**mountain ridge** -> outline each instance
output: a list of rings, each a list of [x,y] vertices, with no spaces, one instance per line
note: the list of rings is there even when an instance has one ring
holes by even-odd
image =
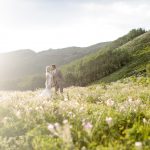
[[[143,73],[146,69],[146,66],[149,62],[150,58],[150,54],[146,52],[150,50],[150,31],[146,31],[140,28],[138,29],[134,29],[124,36],[119,38],[116,40],[112,42],[105,47],[101,49],[102,50],[92,54],[91,54],[64,66],[62,70],[65,75],[65,82],[69,85],[74,85],[85,86],[91,83],[101,79],[104,78],[110,82],[118,79],[132,75],[130,72],[135,72],[136,74],[140,72],[141,68],[140,66],[143,65]],[[133,65],[125,71],[118,75],[118,77],[115,73],[113,80],[109,80],[109,76],[114,73],[118,71],[129,64],[136,64],[135,65]],[[138,56],[137,52],[143,53],[143,57],[142,55]],[[136,68],[135,68],[136,65],[139,66],[140,69],[139,69],[135,71]],[[148,49],[146,51],[145,49],[148,45]],[[135,50],[136,51],[131,51],[131,49]]]
[[[29,76],[33,77],[34,76],[42,76],[44,79],[45,69],[46,66],[51,64],[55,64],[59,67],[65,64],[89,54],[93,53],[97,51],[109,43],[110,42],[102,42],[104,43],[99,43],[91,46],[82,48],[78,47],[69,47],[60,49],[56,49],[52,50],[52,49],[40,52],[34,52],[33,50],[27,49],[8,53],[0,54],[0,69],[1,67],[0,74],[0,89],[9,89],[9,84],[13,84],[15,85],[19,83],[20,83],[20,81],[25,79],[29,77]]]

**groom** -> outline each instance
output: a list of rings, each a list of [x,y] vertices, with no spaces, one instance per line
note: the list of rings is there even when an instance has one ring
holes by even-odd
[[[52,74],[54,82],[55,92],[56,94],[58,91],[59,89],[61,94],[62,92],[63,94],[63,77],[61,71],[56,68],[56,65],[52,65],[51,68],[52,66]]]

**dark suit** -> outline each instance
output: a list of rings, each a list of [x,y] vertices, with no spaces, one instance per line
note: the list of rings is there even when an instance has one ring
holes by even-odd
[[[60,88],[60,92],[63,93],[63,77],[61,71],[57,69],[53,70],[52,73],[54,82],[55,92],[57,92]]]

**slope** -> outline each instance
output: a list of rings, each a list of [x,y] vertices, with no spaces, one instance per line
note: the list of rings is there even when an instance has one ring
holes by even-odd
[[[128,72],[123,72],[120,77],[115,75],[114,75],[116,80],[123,77],[130,76],[129,72],[133,71],[134,71],[136,66],[137,67],[143,65],[144,70],[149,61],[149,58],[150,32],[146,32],[140,28],[141,29],[135,29],[131,30],[128,34],[114,41],[99,51],[94,54],[90,55],[71,63],[71,64],[64,66],[62,69],[65,75],[65,82],[69,85],[77,85],[84,86],[91,83],[101,79],[117,71],[120,71],[120,69],[126,67],[129,69],[127,66],[131,65],[130,69]],[[136,73],[140,72],[139,68]],[[134,64],[134,66],[133,66],[130,64]]]
[[[1,54],[0,55],[0,89],[17,89],[18,84],[21,84],[21,86],[27,86],[26,89],[30,88],[31,90],[31,85],[29,84],[34,84],[33,87],[37,88],[41,86],[41,84],[44,85],[43,82],[44,78],[45,68],[46,66],[51,64],[55,64],[58,66],[60,66],[82,57],[88,54],[94,53],[100,49],[108,44],[110,42],[102,42],[104,43],[100,43],[87,47],[81,47],[83,48],[77,47],[71,47],[60,49],[51,49],[37,53],[33,51],[28,49],[24,50],[20,50],[12,52]],[[42,80],[42,82],[38,83],[37,84],[37,80]],[[31,81],[31,80],[35,80],[36,81]],[[34,82],[35,83],[30,83],[30,82]]]

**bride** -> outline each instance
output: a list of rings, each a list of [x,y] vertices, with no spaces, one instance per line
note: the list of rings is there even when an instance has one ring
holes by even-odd
[[[50,66],[47,66],[46,69],[46,77],[45,88],[41,94],[39,95],[42,96],[47,97],[51,97],[51,90],[53,83],[53,81],[52,70]]]

